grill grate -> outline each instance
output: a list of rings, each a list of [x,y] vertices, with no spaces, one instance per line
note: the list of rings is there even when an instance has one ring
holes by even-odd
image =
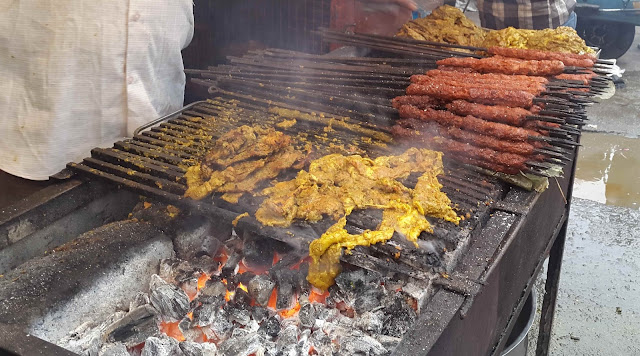
[[[208,102],[201,103],[185,110],[166,122],[125,140],[116,142],[112,148],[97,148],[81,163],[70,163],[68,167],[79,173],[107,180],[151,197],[157,198],[185,208],[201,210],[218,218],[230,221],[246,211],[253,215],[260,202],[259,198],[245,194],[238,204],[232,204],[220,199],[217,195],[198,201],[183,197],[186,187],[185,173],[188,166],[199,164],[216,137],[242,124],[274,126],[279,117],[268,112],[269,108],[278,107],[291,108],[291,105],[247,99],[241,101],[219,98]],[[502,183],[468,169],[446,162],[446,174],[440,179],[446,193],[463,214],[469,214],[469,218],[459,226],[433,219],[434,235],[422,234],[421,239],[438,239],[445,243],[448,250],[454,250],[460,241],[467,237],[473,228],[487,218],[491,201],[499,201],[506,189]],[[403,244],[403,257],[399,260],[391,258],[397,251],[396,246],[402,243],[402,239],[394,238],[385,244],[366,248],[359,248],[356,252],[368,255],[366,260],[345,256],[345,261],[366,268],[375,268],[427,279],[428,273],[445,267],[441,256]],[[239,228],[284,242],[302,251],[306,250],[310,242],[321,234],[333,222],[325,220],[315,224],[297,223],[288,228],[263,227],[253,216],[238,220]],[[360,211],[350,214],[347,227],[353,231],[374,227],[379,221],[379,215],[368,211]],[[300,122],[304,132],[321,137],[325,125],[320,114],[317,121]],[[389,153],[389,149],[378,145],[357,141],[358,148],[373,155]],[[335,133],[342,142],[353,142],[370,131],[350,132],[346,129]],[[279,180],[292,178],[295,170],[280,173]],[[319,137],[313,144],[328,146]],[[357,126],[366,129],[375,125],[369,124]],[[297,132],[278,129],[289,135]],[[323,114],[325,121],[330,119],[331,114]],[[406,184],[411,187],[411,176]]]

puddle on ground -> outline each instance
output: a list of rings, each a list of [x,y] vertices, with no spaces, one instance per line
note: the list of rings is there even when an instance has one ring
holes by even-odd
[[[580,198],[588,199],[611,205],[640,209],[640,139],[628,138],[620,136],[601,133],[590,133],[586,132],[582,134],[581,143],[575,179],[573,195]]]

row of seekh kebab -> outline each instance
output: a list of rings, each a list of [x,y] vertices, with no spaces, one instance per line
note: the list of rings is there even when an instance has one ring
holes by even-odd
[[[450,153],[450,157],[456,160],[506,174],[529,173],[546,176],[549,169],[569,160],[566,155],[577,143],[575,139],[586,118],[583,105],[593,102],[589,97],[606,85],[605,80],[591,70],[595,62],[591,57],[539,51],[502,49],[491,48],[492,57],[479,59],[475,58],[449,58],[438,61],[438,69],[431,70],[422,75],[413,75],[405,96],[395,98],[392,104],[398,111],[400,117],[391,131],[398,138],[425,145]],[[581,68],[574,74],[566,74],[565,62]]]

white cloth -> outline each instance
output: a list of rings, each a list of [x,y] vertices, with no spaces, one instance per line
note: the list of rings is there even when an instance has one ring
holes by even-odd
[[[193,35],[193,0],[0,0],[0,169],[23,178],[43,180],[63,169],[69,161],[78,161],[89,155],[91,147],[110,146],[117,139],[131,134],[136,127],[181,107],[183,103],[185,79],[181,50],[189,44]]]

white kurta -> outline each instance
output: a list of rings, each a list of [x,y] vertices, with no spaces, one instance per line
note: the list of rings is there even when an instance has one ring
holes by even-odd
[[[63,0],[0,0],[0,169],[23,178],[43,180],[63,169],[69,161],[78,161],[89,155],[90,149],[97,146],[111,146],[115,140],[131,134],[140,125],[182,107],[185,81],[181,52],[189,43],[193,35],[193,0],[113,0],[109,1]]]

